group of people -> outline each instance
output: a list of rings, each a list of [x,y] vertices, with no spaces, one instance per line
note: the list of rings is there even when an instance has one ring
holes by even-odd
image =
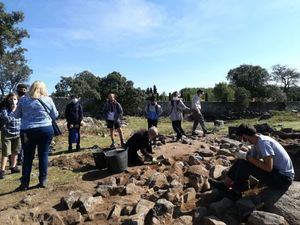
[[[17,86],[17,93],[9,93],[1,104],[0,120],[1,124],[1,133],[2,155],[0,175],[0,179],[5,178],[5,170],[8,159],[10,160],[10,167],[11,173],[20,173],[17,165],[18,153],[22,163],[22,171],[21,184],[18,190],[27,190],[29,186],[33,160],[37,148],[39,163],[39,183],[37,187],[41,188],[46,187],[48,164],[48,155],[50,146],[54,133],[51,122],[58,117],[58,112],[52,99],[48,96],[45,83],[36,80],[30,87],[28,91],[26,85],[21,84]],[[254,176],[271,188],[287,189],[292,182],[295,174],[291,159],[283,147],[273,138],[257,133],[253,126],[241,124],[236,134],[239,139],[250,143],[254,146],[247,152],[239,150],[235,154],[238,159],[228,171],[226,179],[222,182],[210,179],[211,186],[224,191],[229,198],[236,200],[240,198],[243,192],[247,187],[247,181],[250,175]],[[125,142],[120,121],[123,111],[121,104],[116,100],[116,96],[110,93],[104,107],[105,117],[112,142],[110,147],[116,147],[114,136],[114,129],[118,131],[121,146],[128,150],[128,163],[132,165],[142,165],[144,161],[137,152],[141,151],[145,158],[155,163],[157,161],[152,155],[152,143],[158,135],[158,121],[163,111],[161,106],[157,103],[155,98],[151,97],[145,107],[145,111],[149,129],[142,129],[135,133]],[[201,111],[201,97],[204,91],[198,90],[192,101],[192,110],[185,105],[177,92],[173,92],[170,104],[170,117],[173,129],[176,133],[176,141],[186,136],[181,126],[184,110],[192,111],[194,120],[192,135],[199,135],[196,131],[198,125],[201,125],[204,137],[208,132]],[[74,95],[65,110],[65,115],[69,132],[69,145],[68,150],[72,150],[72,144],[76,142],[76,149],[80,150],[80,129],[83,118],[83,110],[78,97]],[[72,138],[76,133],[76,139]]]

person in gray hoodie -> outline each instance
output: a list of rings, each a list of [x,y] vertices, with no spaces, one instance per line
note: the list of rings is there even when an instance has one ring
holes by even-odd
[[[125,146],[124,138],[123,137],[123,133],[121,127],[120,119],[123,113],[123,111],[122,107],[119,102],[117,102],[115,98],[115,94],[111,93],[108,95],[108,99],[104,106],[104,111],[107,124],[107,128],[110,130],[110,134],[112,142],[111,146],[109,147],[113,148],[116,147],[114,139],[114,129],[117,129],[120,138],[121,146]]]
[[[170,118],[172,122],[172,126],[177,135],[176,138],[177,141],[180,140],[185,133],[181,125],[183,117],[183,111],[186,110],[190,110],[190,108],[185,105],[180,97],[178,92],[176,91],[172,93],[172,98],[170,102],[170,109],[171,111]]]

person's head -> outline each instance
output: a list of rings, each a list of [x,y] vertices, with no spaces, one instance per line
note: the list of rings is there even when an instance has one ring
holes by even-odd
[[[18,96],[21,97],[25,95],[27,91],[27,85],[21,83],[17,85],[16,90]]]
[[[179,92],[175,91],[176,92],[173,92],[171,96],[172,96],[172,100],[178,100],[180,96]]]
[[[108,100],[112,102],[113,101],[115,101],[115,94],[111,93],[108,95]]]
[[[72,101],[75,105],[79,100],[79,96],[78,95],[74,95],[74,94],[70,96],[71,100],[71,103]]]
[[[5,97],[6,107],[8,107],[12,108],[16,107],[17,103],[18,103],[18,99],[16,94],[14,93],[10,93]]]
[[[236,136],[237,136],[239,140],[249,141],[252,144],[256,144],[256,136],[257,132],[253,125],[246,124],[242,123],[238,128],[236,132]]]
[[[39,98],[42,96],[46,96],[48,95],[47,92],[46,86],[44,82],[40,81],[34,81],[32,85],[30,86],[29,91],[29,96],[32,98],[38,99]]]
[[[197,95],[200,96],[202,96],[204,94],[203,90],[199,89],[197,91]]]
[[[153,105],[157,104],[156,103],[156,98],[153,96],[149,98],[150,103]]]
[[[154,126],[152,126],[152,127],[148,129],[148,133],[149,137],[150,140],[154,140],[158,134],[158,129]]]

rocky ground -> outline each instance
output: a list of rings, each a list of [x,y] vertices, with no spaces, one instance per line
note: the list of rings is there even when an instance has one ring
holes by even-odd
[[[257,185],[256,180],[252,179],[250,185],[255,189],[244,193],[244,197],[236,203],[224,197],[216,190],[212,190],[208,181],[209,177],[221,180],[227,170],[235,160],[230,150],[238,147],[241,143],[224,137],[210,135],[206,137],[193,137],[184,141],[184,143],[172,142],[171,138],[167,138],[165,146],[158,141],[159,146],[154,149],[154,154],[160,162],[157,166],[149,164],[138,167],[129,167],[127,171],[117,174],[112,174],[106,170],[99,170],[95,169],[92,153],[86,151],[81,154],[72,155],[72,157],[64,155],[54,158],[49,165],[59,167],[63,170],[76,170],[84,174],[74,182],[54,187],[50,184],[48,189],[33,189],[23,192],[10,193],[0,197],[0,224],[50,224],[54,225],[73,224],[174,224],[182,225],[189,224],[219,225],[226,224],[247,224],[251,225],[264,224],[300,224],[300,182],[295,182],[286,193],[281,193],[264,189]],[[296,140],[285,140],[284,144],[292,153],[296,170],[296,180],[299,180],[299,158],[294,150],[300,143]]]

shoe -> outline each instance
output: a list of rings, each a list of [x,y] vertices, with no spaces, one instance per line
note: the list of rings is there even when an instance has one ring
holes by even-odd
[[[16,187],[15,192],[24,191],[28,190],[29,189],[29,185],[27,184],[21,183],[21,184],[17,189]]]
[[[47,188],[47,186],[46,182],[41,182],[34,187],[38,188]]]
[[[10,167],[11,173],[20,173],[20,169],[16,166],[11,168]]]
[[[116,148],[116,146],[114,142],[110,145],[110,148]]]
[[[197,132],[193,131],[192,130],[192,135],[195,136],[199,135],[198,134]]]
[[[220,181],[210,178],[208,180],[212,188],[213,189],[217,189],[221,191],[227,192],[228,191],[228,187],[223,183],[225,182]]]
[[[76,150],[78,151],[82,150],[81,149],[80,145],[76,145]]]
[[[5,177],[5,171],[1,170],[0,171],[0,179],[4,179]]]
[[[69,145],[68,150],[68,151],[72,151],[73,150],[71,145],[70,147]]]

